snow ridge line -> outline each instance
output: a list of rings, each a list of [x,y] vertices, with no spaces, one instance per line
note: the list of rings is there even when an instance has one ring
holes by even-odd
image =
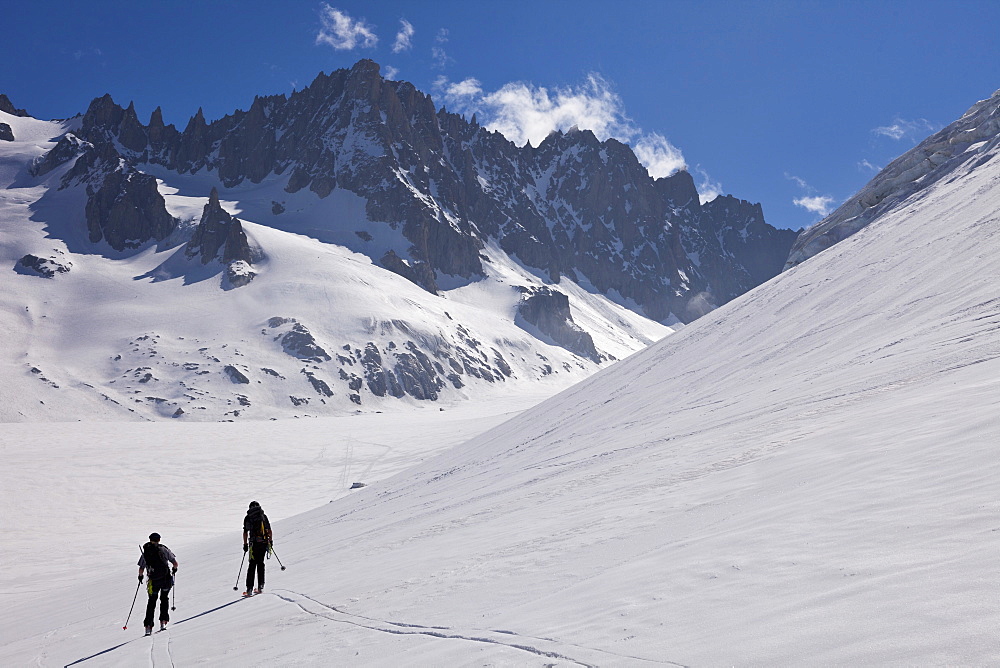
[[[577,650],[596,655],[585,660],[567,656],[558,651],[564,644],[552,639],[520,636],[511,631],[497,630],[482,631],[477,630],[464,634],[447,627],[427,626],[382,620],[346,612],[335,607],[321,602],[307,595],[287,589],[279,589],[268,592],[280,599],[295,605],[308,614],[325,618],[336,622],[345,623],[375,631],[399,635],[424,635],[436,638],[462,640],[502,646],[527,652],[542,657],[564,660],[586,668],[596,668],[606,661],[608,657],[623,658],[660,665],[669,665],[688,668],[682,664],[669,661],[662,661],[626,655],[575,645],[568,645]],[[527,641],[540,642],[558,646],[545,649],[509,641],[512,636]],[[303,603],[302,599],[317,605],[330,612],[309,610]],[[299,598],[300,600],[275,593],[281,591]],[[333,617],[331,612],[343,617]],[[372,624],[368,624],[356,620],[363,620]]]

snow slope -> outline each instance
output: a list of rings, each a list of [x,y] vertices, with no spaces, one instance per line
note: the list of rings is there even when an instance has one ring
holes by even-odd
[[[1000,165],[994,157],[955,180],[941,179],[849,238],[673,335],[462,445],[380,483],[275,525],[276,545],[287,572],[268,565],[268,594],[234,603],[232,587],[241,555],[236,530],[186,547],[181,558],[174,626],[151,639],[137,638],[135,615],[127,633],[120,630],[133,590],[134,557],[124,550],[116,563],[81,563],[75,586],[0,609],[3,665],[576,665],[990,665],[1000,662],[997,544],[1000,539],[1000,299],[995,288],[1000,265]],[[134,543],[156,527],[137,517]],[[73,492],[55,487],[51,493],[71,503]]]
[[[401,233],[366,219],[362,199],[341,190],[322,200],[310,192],[286,193],[287,175],[219,191],[224,208],[242,218],[247,236],[264,254],[250,285],[226,290],[222,265],[186,257],[184,246],[218,180],[214,174],[155,171],[170,214],[181,220],[181,228],[164,242],[121,253],[87,239],[84,186],[61,187],[73,160],[39,177],[31,176],[28,167],[77,121],[49,122],[0,113],[0,120],[12,125],[16,141],[0,143],[0,337],[6,344],[0,354],[0,421],[153,420],[207,421],[341,415],[360,411],[399,410],[434,398],[447,407],[465,401],[534,391],[532,385],[567,387],[601,366],[516,323],[520,286],[541,286],[545,282],[494,246],[483,251],[490,259],[485,280],[445,286],[440,295],[431,294],[351,249],[364,243],[379,250],[403,244]],[[607,362],[627,356],[672,331],[600,294],[564,280],[559,286]],[[409,357],[410,384],[398,397],[370,390],[368,350],[380,350],[385,374],[395,376],[399,358]],[[25,254],[52,260],[69,270],[47,279],[15,268]],[[287,343],[297,327],[327,358],[299,351]],[[285,206],[282,216],[271,212],[277,199]]]

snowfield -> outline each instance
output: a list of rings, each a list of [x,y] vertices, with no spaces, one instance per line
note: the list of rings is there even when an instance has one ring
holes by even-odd
[[[125,516],[75,490],[71,439],[94,452],[100,437],[92,429],[35,423],[32,440],[4,426],[6,475],[33,475],[36,489],[3,487],[5,529],[1,665],[164,666],[430,665],[603,666],[993,665],[1000,662],[1000,486],[1000,161],[994,156],[931,185],[844,241],[646,349],[450,449],[312,510],[274,522],[275,546],[286,571],[269,561],[265,594],[239,601],[233,589],[241,559],[239,524],[248,501],[290,509],[298,475],[286,466],[246,477],[242,495],[226,476],[241,478],[238,455],[224,463],[216,496],[199,470],[208,464],[195,448],[183,447],[164,470],[193,472],[163,478],[154,465],[145,486],[163,509]],[[153,529],[178,553],[177,608],[168,631],[144,639],[136,612],[122,631],[135,586],[136,546]],[[30,506],[43,497],[53,506],[40,528],[48,539],[74,534],[81,513],[94,527],[83,540],[53,541],[30,535],[13,502]],[[214,426],[213,439],[267,440],[268,431],[243,423]],[[21,563],[9,558],[11,546],[50,567],[18,581]],[[127,527],[132,543],[89,557],[106,532],[123,537]],[[177,424],[153,424],[155,444],[178,440]],[[170,506],[191,495],[205,501],[175,518]],[[104,464],[108,477],[136,470],[110,457]],[[316,482],[303,471],[303,493],[318,501]],[[132,457],[149,463],[157,456],[136,443]],[[333,430],[326,444],[343,449],[346,437]],[[303,421],[303,440],[322,443]],[[221,527],[211,538],[196,527]],[[57,455],[48,458],[44,434]]]

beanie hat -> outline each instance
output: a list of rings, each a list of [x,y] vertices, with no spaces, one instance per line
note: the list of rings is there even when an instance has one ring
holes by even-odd
[[[154,532],[149,535],[149,540],[155,542],[159,542],[161,537],[158,533]]]
[[[256,501],[252,501],[249,505],[249,508],[259,507],[260,504]]]

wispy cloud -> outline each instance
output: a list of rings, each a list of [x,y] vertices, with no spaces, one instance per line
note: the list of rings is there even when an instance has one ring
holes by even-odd
[[[395,80],[399,72],[398,68],[391,66],[387,65],[384,67],[384,71],[383,75],[386,80]]]
[[[404,19],[400,19],[401,26],[399,31],[396,36],[395,41],[392,48],[392,52],[397,54],[410,49],[412,45],[412,38],[415,32],[414,28],[411,23]]]
[[[793,204],[822,217],[829,215],[833,211],[835,201],[833,197],[828,195],[817,195],[817,190],[800,177],[787,173],[784,176],[789,180],[793,181],[799,187],[806,191],[805,195],[801,197],[793,199]]]
[[[449,41],[449,31],[445,28],[441,28],[435,37],[435,43],[432,47],[432,58],[436,67],[443,69],[455,61],[447,53],[443,46]]]
[[[879,166],[872,163],[866,159],[862,159],[858,164],[859,171],[862,171],[873,172],[873,173],[881,171],[882,167]]]
[[[921,118],[910,120],[904,119],[897,116],[889,125],[877,127],[871,131],[877,135],[887,137],[897,141],[907,139],[915,143],[927,135],[940,129],[925,118]]]
[[[794,204],[823,217],[827,216],[833,210],[832,206],[834,201],[832,197],[828,196],[807,196],[799,198],[793,199]]]
[[[442,75],[434,84],[435,93],[451,109],[467,115],[476,113],[481,124],[502,134],[518,146],[530,142],[536,146],[555,130],[568,130],[573,127],[590,130],[602,141],[612,137],[631,145],[636,155],[654,178],[666,176],[686,167],[682,153],[661,134],[644,132],[626,115],[623,102],[605,79],[596,74],[590,74],[582,85],[551,89],[524,82],[511,82],[492,92],[484,91],[480,82],[473,77],[454,84]]]
[[[805,180],[793,175],[786,173],[785,176],[788,179],[796,183],[799,187],[804,189],[808,191],[815,191]]]
[[[724,193],[723,187],[720,182],[712,180],[707,172],[700,165],[695,167],[695,171],[702,180],[697,185],[700,201],[703,204],[713,200]]]
[[[321,7],[320,16],[321,28],[316,37],[316,44],[325,44],[337,50],[352,50],[358,47],[371,48],[377,45],[378,39],[374,31],[374,27],[369,25],[363,18],[356,20],[340,10],[325,3]]]

